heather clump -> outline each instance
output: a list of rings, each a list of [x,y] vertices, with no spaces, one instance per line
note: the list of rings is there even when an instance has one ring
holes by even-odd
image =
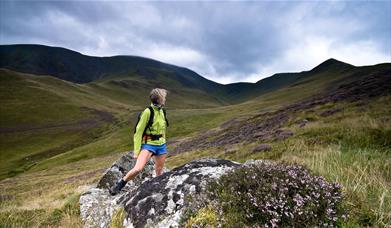
[[[323,177],[315,176],[311,175],[308,170],[300,166],[294,166],[271,163],[261,163],[263,164],[253,165],[236,169],[229,173],[224,175],[218,180],[210,184],[208,190],[211,199],[215,199],[215,206],[220,216],[219,223],[229,225],[236,225],[240,224],[248,226],[263,227],[284,227],[288,226],[292,227],[315,226],[335,226],[341,223],[346,216],[342,206],[342,194],[340,185],[326,182]]]

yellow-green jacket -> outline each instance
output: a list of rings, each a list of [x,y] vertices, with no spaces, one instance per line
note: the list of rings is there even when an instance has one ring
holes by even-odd
[[[162,137],[161,137],[157,140],[148,139],[146,143],[146,144],[155,145],[162,145],[166,143],[166,128],[167,128],[165,119],[163,109],[158,107],[151,103],[151,105],[154,111],[154,117],[152,126],[146,130],[146,134],[160,134],[164,136]],[[144,130],[148,123],[150,115],[150,111],[148,107],[142,113],[140,117],[140,119],[136,127],[136,130],[134,134],[134,154],[136,155],[140,154],[141,144],[146,142],[142,139]]]

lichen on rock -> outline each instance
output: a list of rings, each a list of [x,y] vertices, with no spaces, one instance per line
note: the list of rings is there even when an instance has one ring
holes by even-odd
[[[160,176],[144,182],[135,192],[129,192],[125,204],[125,210],[127,213],[126,223],[128,227],[178,227],[180,219],[186,207],[191,205],[186,203],[186,196],[191,195],[195,198],[204,191],[208,181],[216,179],[228,171],[232,169],[240,166],[240,164],[226,160],[218,159],[203,159],[194,161],[174,169]]]
[[[205,159],[197,160],[176,168],[171,171],[165,169],[163,175],[156,177],[154,175],[154,165],[152,161],[148,162],[144,170],[132,181],[127,184],[120,194],[112,197],[107,190],[120,178],[133,167],[136,161],[132,157],[132,153],[130,152],[123,156],[108,169],[98,183],[96,187],[93,187],[81,195],[80,200],[80,205],[81,217],[84,222],[86,227],[109,227],[112,218],[116,211],[123,208],[125,209],[125,219],[122,224],[126,227],[178,227],[182,214],[187,207],[191,207],[191,203],[187,202],[187,196],[191,196],[196,198],[204,191],[208,181],[216,179],[231,169],[239,167],[240,163],[219,159]]]
[[[136,160],[132,158],[133,152],[128,152],[124,155],[109,168],[105,172],[97,185],[82,194],[79,201],[80,203],[80,215],[86,227],[108,227],[111,221],[113,214],[121,207],[125,193],[136,189],[141,183],[150,179],[154,176],[154,165],[153,161],[149,161],[142,172],[133,180],[128,183],[120,193],[114,197],[109,194],[108,189],[127,173],[135,164]]]
[[[128,152],[112,165],[104,174],[97,185],[82,194],[80,198],[80,215],[86,227],[109,227],[113,215],[121,208],[125,208],[125,219],[123,223],[125,227],[165,227],[172,226],[177,227],[182,214],[186,207],[191,205],[186,200],[186,196],[190,195],[195,196],[201,194],[209,180],[215,179],[233,168],[241,166],[240,164],[226,160],[218,159],[203,159],[191,162],[182,166],[169,171],[165,169],[163,175],[155,177],[154,172],[154,165],[152,160],[148,162],[143,171],[133,180],[127,184],[120,194],[112,197],[107,190],[118,180],[126,174],[135,164],[136,160],[132,158],[132,153]]]
[[[202,224],[206,221],[212,221],[220,223],[222,218],[220,214],[222,206],[217,206],[219,213],[209,213],[217,204],[218,196],[212,196],[210,190],[222,179],[241,187],[235,190],[232,195],[238,194],[245,190],[252,194],[254,184],[263,182],[267,184],[260,184],[256,194],[276,195],[277,184],[272,177],[271,185],[266,177],[278,175],[283,177],[284,191],[288,189],[286,181],[302,169],[281,164],[266,160],[249,160],[242,164],[227,160],[211,158],[196,160],[169,171],[165,171],[161,176],[154,177],[153,162],[149,162],[143,172],[127,185],[121,193],[114,197],[109,195],[107,188],[132,167],[135,161],[129,152],[107,170],[97,186],[82,194],[80,201],[80,207],[81,215],[86,227],[109,227],[113,216],[119,214],[114,221],[116,224],[120,223],[117,219],[123,219],[121,224],[125,227],[180,227],[189,222]],[[311,176],[303,168],[302,174],[312,180],[319,180],[322,186],[329,186],[333,189],[333,185],[329,185],[320,178]],[[314,188],[320,189],[315,181],[313,186],[302,187],[297,190],[299,192]],[[232,191],[232,187],[221,185],[219,189],[225,192]],[[236,171],[249,172],[233,180]],[[229,202],[241,208],[242,200]],[[339,195],[338,188],[335,193],[336,197],[335,202],[339,203]],[[321,210],[316,205],[312,207],[316,211]],[[286,211],[295,210],[290,207],[286,207]],[[252,169],[262,171],[253,173]],[[301,183],[302,179],[298,179],[297,185]],[[263,221],[265,225],[271,221]],[[259,200],[266,200],[263,196]],[[275,169],[278,174],[273,174]],[[230,189],[225,190],[225,186]],[[318,224],[316,220],[313,224]],[[286,224],[290,223],[284,220]]]

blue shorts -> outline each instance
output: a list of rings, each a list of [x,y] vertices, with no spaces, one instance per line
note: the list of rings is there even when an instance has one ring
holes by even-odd
[[[141,146],[141,150],[144,149],[148,150],[149,151],[154,155],[157,156],[162,155],[167,153],[167,151],[166,144],[160,145],[161,146],[146,144],[142,144]]]

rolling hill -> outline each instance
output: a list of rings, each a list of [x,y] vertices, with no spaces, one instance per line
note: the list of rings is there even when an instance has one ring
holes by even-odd
[[[144,86],[141,83],[154,87],[159,86],[174,90],[181,88],[186,89],[199,90],[211,96],[221,104],[236,104],[274,90],[291,85],[298,81],[327,72],[329,74],[336,74],[342,71],[348,71],[354,69],[354,66],[339,61],[334,59],[330,59],[311,70],[298,73],[280,73],[254,83],[235,83],[224,85],[209,80],[188,69],[146,58],[134,56],[123,56],[101,57],[86,56],[74,51],[62,48],[39,45],[0,45],[0,68],[5,68],[15,71],[38,75],[49,75],[67,81],[82,84],[97,81],[103,81],[130,89],[132,84],[137,84],[136,89]]]
[[[175,86],[193,89],[197,89],[208,92],[217,91],[221,90],[222,85],[207,79],[188,69],[146,58],[134,56],[95,57],[83,55],[77,52],[62,48],[39,45],[0,45],[0,67],[16,71],[21,72],[39,75],[50,75],[66,81],[77,83],[86,83],[109,78],[125,78],[134,80],[141,79],[157,86]]]
[[[30,226],[41,225],[56,226],[68,216],[75,216],[67,209],[75,207],[81,187],[95,182],[104,170],[124,151],[132,150],[132,129],[138,113],[148,104],[148,91],[157,86],[169,89],[167,108],[171,126],[168,130],[170,156],[166,163],[172,168],[197,158],[206,157],[217,157],[240,161],[251,159],[270,159],[282,162],[303,164],[329,180],[342,183],[347,193],[348,207],[352,208],[353,215],[347,226],[381,226],[391,220],[389,203],[390,157],[391,63],[358,67],[332,59],[327,60],[311,70],[294,73],[280,73],[253,83],[235,83],[224,85],[213,82],[188,69],[145,58],[132,56],[96,57],[86,56],[68,49],[39,45],[1,45],[0,50],[0,177],[1,200],[5,199],[0,209],[8,212],[0,216],[3,221],[11,220],[14,224]],[[268,144],[270,150],[259,152],[259,144]],[[27,194],[35,201],[29,204],[24,201]],[[35,218],[26,222],[25,215],[30,215]],[[21,206],[14,212],[15,205]]]
[[[0,50],[0,100],[2,105],[0,109],[1,157],[4,162],[0,170],[0,177],[12,176],[36,166],[43,161],[70,151],[76,150],[62,162],[82,159],[107,152],[103,149],[84,155],[76,149],[101,140],[108,135],[129,131],[139,111],[148,105],[148,91],[157,86],[164,87],[170,91],[167,106],[173,119],[181,124],[173,127],[172,136],[181,138],[203,129],[216,126],[220,122],[235,115],[244,116],[255,114],[262,110],[270,109],[301,100],[349,81],[356,80],[371,74],[390,74],[390,64],[383,64],[365,67],[356,67],[331,58],[311,70],[297,73],[280,73],[254,83],[237,83],[222,85],[206,79],[191,70],[145,58],[132,56],[90,57],[67,49],[37,45],[1,45]],[[112,145],[114,150],[129,148],[129,135],[123,134],[119,138],[122,143]],[[202,125],[197,123],[204,119]]]

